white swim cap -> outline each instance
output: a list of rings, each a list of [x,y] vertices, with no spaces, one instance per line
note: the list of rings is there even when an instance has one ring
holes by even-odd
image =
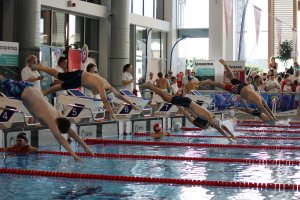
[[[173,125],[175,131],[177,131],[181,130],[182,125],[180,125],[182,124],[178,121],[174,123],[174,127]]]

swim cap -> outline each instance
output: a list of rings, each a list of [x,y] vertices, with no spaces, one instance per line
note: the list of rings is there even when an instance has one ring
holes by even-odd
[[[158,133],[159,132],[160,132],[162,128],[160,124],[159,123],[155,123],[153,127],[154,132]]]
[[[178,121],[174,123],[174,130],[179,131],[181,128],[182,127],[180,122]]]

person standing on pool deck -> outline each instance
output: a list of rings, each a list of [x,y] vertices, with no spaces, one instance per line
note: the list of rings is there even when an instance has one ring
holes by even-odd
[[[206,109],[202,107],[187,97],[182,97],[173,95],[169,95],[167,94],[162,90],[156,87],[150,83],[145,83],[140,86],[143,88],[149,89],[156,93],[166,102],[174,104],[174,105],[183,107],[190,112],[194,113],[194,115],[208,122],[212,127],[216,129],[224,136],[230,141],[232,141],[231,139],[222,128],[223,125],[220,119],[216,118],[215,115]],[[230,134],[234,140],[236,137],[230,131]]]
[[[66,140],[60,133],[67,133],[75,140],[82,145],[86,153],[93,155],[95,155],[88,146],[74,130],[70,128],[71,122],[67,119],[62,117],[62,114],[55,109],[45,98],[40,90],[35,87],[34,88],[32,83],[20,81],[15,81],[10,79],[6,79],[0,75],[0,87],[2,88],[5,95],[16,98],[22,100],[23,104],[34,117],[41,123],[49,127],[54,136],[57,140],[71,155],[77,161],[82,161],[82,159],[76,155],[69,144]]]
[[[43,71],[58,79],[62,81],[63,83],[50,87],[50,88],[42,93],[46,96],[51,93],[56,92],[60,90],[65,90],[77,88],[82,86],[90,90],[95,94],[99,94],[104,106],[108,111],[111,115],[114,120],[117,120],[113,112],[109,102],[106,95],[106,91],[110,91],[118,98],[127,103],[131,105],[134,110],[139,110],[139,108],[129,101],[114,88],[103,78],[98,75],[92,74],[88,72],[81,70],[77,70],[72,72],[68,72],[60,73],[50,67],[46,67],[38,63],[34,68],[39,71]]]
[[[223,65],[226,70],[226,74],[227,78],[231,81],[232,85],[228,85],[210,80],[210,79],[202,81],[202,83],[207,84],[218,87],[227,91],[231,92],[231,93],[240,95],[241,97],[245,99],[250,103],[256,104],[258,108],[263,113],[273,121],[278,121],[275,117],[265,101],[258,93],[253,90],[245,83],[244,83],[237,79],[235,79],[231,70],[227,64],[223,59],[219,59],[219,62]]]

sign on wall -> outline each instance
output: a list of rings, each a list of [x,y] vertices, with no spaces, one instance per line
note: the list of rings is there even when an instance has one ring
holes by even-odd
[[[0,69],[1,75],[2,75],[8,78],[15,79],[15,81],[18,77],[19,71],[19,47],[19,43],[13,42],[0,41]]]
[[[215,65],[216,67],[215,61],[211,60],[195,60],[193,63],[193,68],[195,72],[197,78],[201,81],[208,79],[215,80]],[[207,86],[209,87],[205,89],[214,89],[214,87],[212,86]]]
[[[226,62],[229,66],[231,70],[232,71],[235,78],[243,82],[245,82],[245,61],[226,61]],[[226,76],[226,71],[224,71],[224,83],[229,83],[230,81]]]

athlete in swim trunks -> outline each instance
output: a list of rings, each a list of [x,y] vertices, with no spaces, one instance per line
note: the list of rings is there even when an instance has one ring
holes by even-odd
[[[207,129],[211,126],[209,122],[208,121],[201,118],[195,115],[195,114],[192,110],[188,109],[185,109],[181,107],[180,110],[189,121],[195,125],[195,126],[205,130],[206,129]],[[236,139],[235,135],[228,129],[228,127],[223,124],[222,124],[221,120],[215,117],[214,113],[210,113],[211,117],[216,120],[217,120],[220,125],[220,127],[224,130],[229,134],[230,134],[233,139]]]
[[[75,131],[70,127],[71,123],[68,119],[62,117],[61,113],[58,112],[44,97],[42,93],[38,88],[32,87],[32,84],[27,82],[10,80],[11,79],[6,79],[0,75],[0,87],[2,88],[5,95],[14,97],[20,99],[31,114],[41,123],[49,127],[54,136],[57,140],[73,157],[77,161],[82,161],[81,158],[76,155],[69,144],[61,134],[62,133],[67,133],[75,140],[82,145],[85,151],[90,154],[94,155],[90,148],[87,145]]]
[[[169,95],[167,94],[162,90],[156,87],[150,83],[149,82],[141,85],[139,86],[142,88],[150,89],[151,90],[158,94],[163,100],[169,103],[171,103],[177,106],[181,106],[187,109],[189,113],[193,113],[193,115],[207,121],[212,127],[216,129],[224,136],[230,141],[232,141],[231,139],[226,133],[222,127],[220,120],[215,117],[213,113],[202,107],[195,102],[190,99],[190,98],[186,97],[182,97],[173,95]],[[235,139],[234,135],[232,133],[233,139]]]
[[[227,78],[231,81],[232,85],[226,85],[222,83],[216,82],[209,79],[202,82],[204,83],[215,86],[228,91],[235,94],[241,95],[241,97],[245,99],[250,103],[256,104],[258,108],[259,109],[269,118],[273,121],[278,121],[275,117],[265,101],[260,95],[244,83],[234,78],[232,71],[223,59],[220,59],[219,62],[224,66],[226,70],[226,74]]]
[[[106,95],[107,90],[111,91],[116,97],[131,105],[135,110],[139,110],[139,108],[129,101],[114,88],[103,78],[98,75],[93,74],[85,71],[79,70],[72,72],[68,72],[60,73],[53,69],[49,67],[43,66],[39,64],[35,66],[35,69],[39,71],[43,71],[58,79],[62,81],[63,83],[55,85],[51,87],[47,90],[42,93],[46,96],[51,93],[61,90],[73,89],[82,86],[90,90],[95,94],[99,94],[102,101],[105,107],[111,115],[114,120],[117,120],[113,112]]]
[[[233,109],[239,110],[247,113],[259,118],[264,122],[270,124],[274,124],[274,123],[268,116],[263,113],[258,109],[252,109],[248,107],[246,101],[243,99],[241,99],[242,105],[243,103],[244,108],[234,106]]]

